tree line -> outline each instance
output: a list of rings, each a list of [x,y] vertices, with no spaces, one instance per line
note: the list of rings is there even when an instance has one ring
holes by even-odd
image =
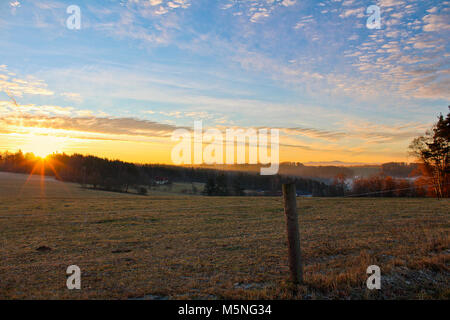
[[[112,160],[89,155],[74,154],[68,155],[64,153],[50,155],[44,159],[35,156],[31,153],[24,154],[20,151],[15,153],[6,152],[0,155],[0,171],[32,174],[41,174],[54,177],[62,181],[78,183],[84,187],[109,191],[123,192],[136,191],[140,193],[147,193],[147,188],[154,185],[158,178],[163,177],[171,183],[175,182],[200,183],[205,183],[205,189],[203,193],[207,195],[226,196],[232,195],[239,196],[244,195],[244,190],[262,190],[267,195],[276,195],[281,189],[282,175],[268,176],[262,176],[255,172],[246,173],[242,172],[217,170],[213,169],[151,164],[140,165],[118,160]],[[332,188],[325,183],[311,179],[296,178],[297,189],[300,194],[311,194],[317,196],[332,196]]]
[[[6,153],[0,154],[0,171],[30,174],[42,174],[48,176],[52,176],[61,181],[78,183],[84,187],[102,190],[120,192],[128,192],[132,190],[137,193],[146,194],[148,189],[153,186],[160,177],[167,179],[169,183],[178,182],[192,183],[197,182],[206,184],[202,194],[210,196],[230,196],[259,195],[276,196],[281,194],[281,186],[287,175],[262,176],[255,172],[225,171],[212,169],[174,166],[157,164],[149,164],[141,165],[115,160],[111,160],[88,155],[81,155],[53,154],[44,159],[35,156],[31,153],[24,154],[20,151],[16,153]],[[427,186],[430,182],[428,177],[424,176],[413,178],[400,179],[389,176],[384,172],[365,178],[350,179],[344,174],[338,174],[331,183],[327,183],[313,179],[294,177],[290,177],[295,183],[298,196],[309,195],[318,197],[356,196],[395,197],[412,197],[435,196],[434,189]],[[418,164],[417,171],[426,170]]]
[[[422,183],[421,179],[413,178],[397,178],[389,176],[382,172],[366,178],[362,177],[358,177],[350,181],[350,183],[340,177],[336,177],[333,183],[335,193],[339,196],[358,197],[419,197],[432,196],[431,190],[429,186]]]

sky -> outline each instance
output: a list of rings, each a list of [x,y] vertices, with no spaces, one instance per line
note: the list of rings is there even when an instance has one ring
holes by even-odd
[[[22,151],[44,156],[53,152],[81,153],[141,163],[171,163],[172,133],[178,128],[193,128],[195,121],[202,120],[204,128],[275,128],[280,130],[280,161],[364,163],[380,163],[392,161],[413,161],[407,150],[409,143],[433,124],[440,113],[447,113],[450,100],[450,2],[439,0],[221,0],[98,0],[42,1],[0,1],[0,151]],[[366,10],[371,4],[380,7],[380,29],[367,28],[367,21],[372,14]],[[68,28],[67,21],[73,13],[66,10],[71,4],[80,7],[80,29]]]

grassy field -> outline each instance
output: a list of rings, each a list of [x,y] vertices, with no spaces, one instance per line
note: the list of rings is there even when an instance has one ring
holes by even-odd
[[[340,199],[298,198],[301,240],[305,266],[305,284],[295,293],[288,281],[287,252],[284,218],[281,198],[260,197],[216,197],[165,195],[152,190],[147,197],[82,189],[78,186],[34,177],[25,184],[26,176],[0,173],[0,299],[82,299],[86,298],[127,299],[376,299],[417,299],[450,298],[449,261],[450,200],[420,199]],[[366,268],[372,264],[380,265],[382,274],[381,290],[369,291],[366,287]],[[82,290],[66,289],[66,268],[73,263],[81,268]],[[44,246],[50,250],[36,250]]]

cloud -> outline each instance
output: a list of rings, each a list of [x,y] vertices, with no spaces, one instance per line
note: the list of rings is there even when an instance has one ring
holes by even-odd
[[[173,131],[179,128],[187,128],[161,123],[155,121],[140,119],[129,117],[113,117],[105,115],[94,115],[94,112],[90,110],[81,110],[70,107],[66,107],[51,105],[20,104],[16,105],[9,101],[0,101],[0,127],[11,132],[23,132],[28,130],[43,129],[65,131],[70,136],[70,132],[76,132],[76,137],[82,137],[84,133],[91,137],[95,137],[100,134],[104,138],[122,136],[120,139],[127,140],[127,137],[170,137]],[[192,113],[190,116],[197,115]]]
[[[406,3],[402,0],[380,0],[379,3],[380,6],[383,7],[391,7],[404,5]]]
[[[191,5],[191,0],[170,0],[172,1],[166,0],[129,0],[126,4],[127,8],[131,8],[135,5],[138,6],[138,10],[140,10],[146,13],[150,12],[157,15],[163,15],[171,11],[179,8],[182,9],[188,9]]]
[[[20,78],[16,77],[15,73],[10,72],[5,64],[0,69],[0,91],[3,91],[12,96],[21,97],[26,94],[33,95],[38,95],[49,96],[54,95],[54,92],[48,89],[46,83],[42,80],[37,79],[31,76],[24,78]]]
[[[364,8],[357,8],[353,9],[346,9],[338,16],[342,18],[346,18],[351,16],[355,16],[359,18],[362,18],[364,15]]]
[[[423,29],[426,32],[444,32],[448,30],[450,30],[450,15],[448,14],[437,15],[435,14],[430,14],[425,16],[424,15],[423,20],[424,24]]]
[[[103,19],[92,19],[84,24],[98,31],[102,32],[120,39],[131,39],[138,40],[147,45],[153,46],[166,45],[173,39],[174,35],[179,29],[176,11],[188,9],[191,5],[190,0],[175,0],[171,1],[163,0],[129,0],[124,2],[122,7],[118,6],[111,6],[108,10],[108,15],[107,22]],[[100,9],[91,4],[90,10],[95,13]]]
[[[177,119],[184,118],[192,118],[195,120],[199,120],[214,119],[213,115],[207,112],[203,111],[171,111],[167,112],[163,111],[160,111],[159,114],[164,115],[162,116],[177,118]],[[145,113],[153,114],[156,112],[151,111],[146,111]]]
[[[296,4],[296,0],[283,0],[281,4],[286,7],[292,6]]]
[[[60,95],[67,99],[73,101],[78,102],[82,102],[83,100],[80,94],[79,93],[65,92]]]
[[[251,22],[256,22],[262,18],[269,17],[270,15],[268,11],[264,8],[259,11],[253,14],[250,19]]]
[[[347,134],[343,132],[339,132],[335,131],[335,132],[330,131],[311,128],[308,128],[296,127],[294,128],[278,128],[281,130],[285,133],[287,134],[294,135],[299,135],[308,137],[321,139],[329,141],[336,141],[346,137],[348,135]]]
[[[122,118],[100,117],[91,116],[77,117],[63,115],[59,116],[53,116],[25,113],[15,113],[15,115],[8,114],[7,116],[0,114],[0,127],[12,132],[25,132],[29,130],[43,129],[48,130],[56,130],[62,133],[66,132],[66,135],[70,137],[87,137],[92,138],[97,137],[126,140],[138,137],[152,138],[153,137],[166,138],[171,136],[173,131],[183,127],[178,127],[173,125],[160,123],[153,121],[130,118]]]
[[[229,0],[228,3],[221,6],[221,9],[226,10],[232,10],[234,15],[246,15],[249,19],[249,21],[254,23],[259,22],[263,19],[270,17],[272,13],[276,10],[281,7],[289,7],[293,6],[298,2],[295,0],[284,0],[280,1],[270,0],[257,0],[247,1],[233,0]]]
[[[294,29],[299,29],[304,28],[304,27],[309,25],[315,22],[315,21],[312,15],[308,15],[310,16],[305,16],[303,17],[295,24]]]
[[[382,8],[382,31],[370,32],[366,39],[359,37],[363,41],[355,46],[351,46],[345,53],[345,57],[352,61],[358,73],[349,74],[332,79],[341,90],[347,91],[351,88],[358,92],[371,92],[374,98],[388,92],[390,97],[395,96],[402,99],[418,98],[423,99],[449,99],[450,91],[448,87],[449,75],[444,71],[448,69],[448,63],[444,54],[448,42],[445,35],[450,28],[448,14],[442,3],[428,10],[418,7],[416,3],[408,3],[396,0],[383,0],[378,3]],[[357,10],[357,8],[350,8],[350,10]],[[428,76],[424,76],[425,69]],[[436,65],[435,69],[429,66]]]
[[[298,127],[286,128],[278,128],[284,133],[293,136],[303,136],[324,141],[333,142],[341,141],[342,145],[349,141],[355,146],[361,143],[369,144],[384,143],[392,143],[402,141],[409,141],[413,138],[419,135],[428,128],[431,124],[426,124],[414,122],[409,122],[390,125],[377,123],[373,123],[369,121],[361,120],[356,121],[352,120],[346,120],[341,129],[336,131],[324,130],[313,128]]]
[[[9,4],[12,8],[16,8],[21,6],[21,3],[18,1],[11,1]]]
[[[394,143],[404,141],[408,142],[424,132],[431,124],[414,122],[404,122],[396,124],[384,124],[361,120],[357,121],[345,121],[343,130],[346,132],[348,138],[358,139],[367,144],[379,144]]]
[[[71,107],[64,107],[58,106],[46,105],[24,104],[26,105],[20,104],[15,104],[10,101],[0,101],[0,115],[7,117],[9,116],[14,117],[22,114],[37,115],[70,115],[74,109]]]

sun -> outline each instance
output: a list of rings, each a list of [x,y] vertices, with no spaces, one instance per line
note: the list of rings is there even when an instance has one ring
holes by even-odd
[[[26,139],[26,141],[21,148],[25,152],[30,152],[39,157],[45,158],[51,154],[57,152],[61,152],[64,148],[66,138],[57,137],[46,135],[29,135]]]

